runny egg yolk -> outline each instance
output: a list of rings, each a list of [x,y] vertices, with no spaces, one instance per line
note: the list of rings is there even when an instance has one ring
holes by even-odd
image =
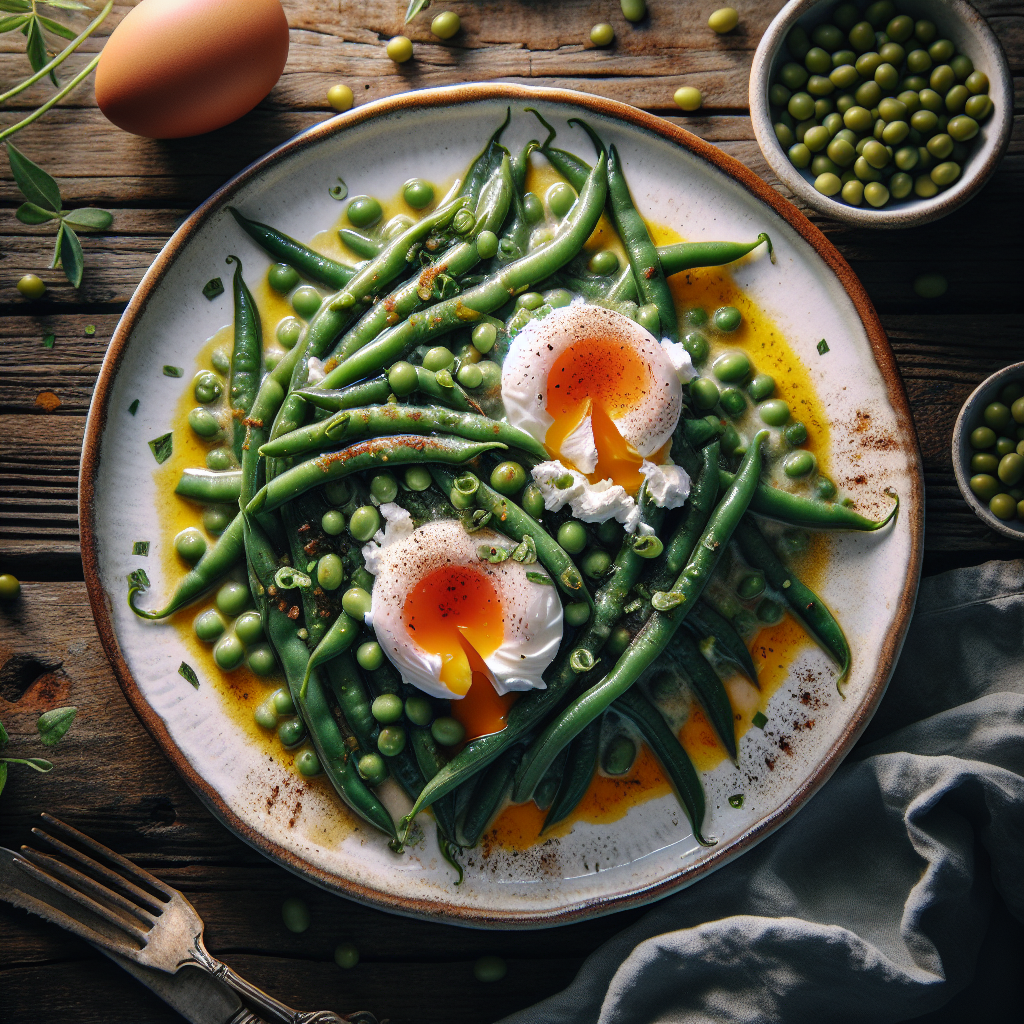
[[[598,460],[595,470],[588,478],[592,482],[609,478],[635,496],[643,480],[640,469],[643,459],[632,445],[621,436],[612,418],[634,410],[653,388],[649,371],[631,347],[620,342],[588,337],[576,342],[564,350],[552,366],[547,377],[547,411],[554,421],[547,431],[545,446],[558,459],[565,440],[590,414]]]
[[[504,729],[506,714],[516,695],[499,696],[495,691],[484,660],[501,646],[504,639],[503,610],[496,590],[486,575],[470,567],[450,565],[435,570],[422,578],[407,596],[403,608],[404,623],[422,650],[441,657],[440,681],[454,694],[463,698],[453,701],[451,714],[465,726],[468,740]]]

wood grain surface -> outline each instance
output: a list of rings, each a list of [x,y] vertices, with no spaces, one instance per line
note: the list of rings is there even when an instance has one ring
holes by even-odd
[[[206,922],[210,950],[295,1006],[369,1009],[396,1024],[483,1024],[565,987],[587,955],[642,914],[640,910],[554,931],[482,933],[399,919],[320,892],[249,850],[215,821],[182,782],[126,705],[100,648],[83,583],[78,543],[77,484],[81,440],[93,384],[118,317],[151,261],[180,221],[214,190],[263,152],[331,114],[324,97],[330,84],[347,82],[360,103],[410,89],[488,79],[555,86],[611,97],[659,113],[722,148],[778,187],[755,143],[747,112],[747,78],[754,48],[783,0],[735,0],[741,25],[723,38],[705,28],[713,4],[649,0],[650,16],[637,26],[625,23],[614,0],[460,0],[436,7],[404,30],[415,41],[415,60],[399,67],[386,58],[383,44],[402,29],[405,0],[284,0],[292,35],[285,74],[267,99],[240,122],[202,138],[160,142],[135,138],[111,126],[98,111],[89,82],[16,139],[18,147],[57,178],[68,205],[96,205],[115,214],[109,231],[83,236],[86,272],[78,291],[49,266],[53,231],[22,225],[13,215],[21,200],[5,162],[0,170],[0,568],[26,580],[20,602],[0,605],[0,717],[12,735],[11,756],[41,755],[34,724],[40,712],[65,703],[79,706],[75,727],[51,756],[58,767],[48,777],[14,769],[0,803],[0,846],[24,843],[40,811],[55,812],[156,872],[189,895]],[[956,490],[949,453],[953,420],[966,395],[990,372],[1023,356],[1024,4],[1019,0],[978,0],[1009,58],[1015,86],[1015,126],[1009,153],[979,197],[943,221],[901,233],[858,230],[811,216],[854,266],[881,315],[905,382],[923,450],[926,485],[926,573],[1013,554],[1013,545],[991,533],[972,515]],[[46,1020],[121,1024],[181,1019],[79,940],[0,904],[0,1024]],[[1003,1020],[986,994],[1022,955],[1021,929],[1000,909],[983,952],[978,982],[931,1021]],[[23,36],[0,35],[0,90],[27,76]],[[285,896],[301,896],[313,910],[308,932],[293,936],[281,924],[280,905]],[[471,962],[482,953],[498,953],[510,963],[506,980],[489,986],[474,982]],[[0,111],[0,125],[13,124],[52,93],[42,82]],[[446,8],[460,13],[464,31],[445,44],[429,35],[429,15]],[[951,282],[945,297],[927,302],[914,295],[912,281],[923,271],[941,271]],[[700,114],[680,117],[670,98],[680,84],[697,85],[705,97]],[[27,304],[14,287],[25,272],[39,273],[49,286],[43,301]],[[342,941],[356,942],[363,959],[353,971],[342,971],[332,963],[333,948]],[[589,27],[600,20],[614,24],[617,42],[605,51],[589,44]],[[66,77],[80,69],[103,44],[99,36],[66,63]],[[119,4],[101,33],[109,33],[132,4]]]

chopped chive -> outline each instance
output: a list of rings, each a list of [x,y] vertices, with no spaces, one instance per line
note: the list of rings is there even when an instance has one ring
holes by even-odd
[[[90,324],[85,326],[85,335],[90,337],[95,335],[96,329],[95,325]]]
[[[224,287],[221,279],[218,277],[210,280],[205,284],[202,290],[203,295],[210,301],[220,295],[224,292]]]
[[[738,809],[742,807],[744,802],[744,794],[734,794],[729,797],[728,801],[731,807]]]
[[[178,670],[178,674],[180,675],[196,689],[198,690],[200,686],[199,680],[194,670],[186,662],[182,661]]]
[[[349,193],[348,187],[341,177],[338,178],[339,185],[331,187],[328,190],[331,197],[340,201],[345,199]]]
[[[51,349],[54,347],[55,338],[55,334],[47,334],[43,339],[43,344],[44,348]]]
[[[525,575],[528,580],[532,582],[544,585],[553,585],[552,579],[547,575],[540,573],[528,571]]]
[[[127,574],[127,580],[131,588],[136,589],[148,589],[151,585],[147,574],[143,568],[138,568]]]
[[[183,368],[170,365],[163,365],[163,375],[174,378],[181,378],[184,372]]]
[[[129,413],[135,417],[140,404],[140,399],[134,399],[128,408]]]
[[[762,730],[767,723],[768,719],[762,712],[758,711],[752,718],[752,725]]]
[[[136,541],[133,545],[132,555],[141,556],[148,556],[150,548],[150,541]]]
[[[817,350],[820,356],[830,351],[829,345],[825,339],[821,339],[817,345]]]
[[[150,448],[158,464],[162,464],[171,456],[173,449],[172,433],[168,432],[148,442]]]

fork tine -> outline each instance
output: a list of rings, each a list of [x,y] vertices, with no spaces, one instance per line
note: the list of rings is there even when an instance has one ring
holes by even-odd
[[[150,886],[164,895],[170,900],[174,898],[176,891],[151,874],[124,857],[118,854],[48,813],[44,812],[41,815],[42,819],[56,829],[63,832],[96,854],[108,860],[137,881]]]
[[[128,899],[85,874],[57,859],[26,846],[21,846],[21,855],[42,870],[60,878],[79,890],[111,904],[136,918],[149,928],[154,924],[154,917]]]
[[[37,867],[23,856],[18,855],[13,859],[16,865],[31,877],[57,891],[99,917],[109,922],[128,934],[144,947],[148,940],[147,932],[126,921],[107,907],[97,902],[80,891]]]
[[[140,888],[117,873],[90,858],[86,855],[37,828],[33,828],[32,832],[66,857],[76,862],[89,870],[134,899],[152,913],[158,915],[166,909],[166,905],[150,893]]]

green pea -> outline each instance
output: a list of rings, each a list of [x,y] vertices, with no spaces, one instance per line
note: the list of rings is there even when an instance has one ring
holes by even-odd
[[[806,32],[801,26],[797,25],[791,29],[786,38],[786,42],[787,48],[796,60],[802,60],[810,48],[811,44]]]
[[[988,95],[972,95],[967,101],[965,105],[965,114],[979,122],[987,118],[995,107]]]
[[[787,106],[787,109],[791,116],[800,121],[806,120],[814,116],[814,99],[806,92],[795,92],[791,97]]]
[[[979,128],[977,121],[965,114],[963,114],[952,118],[947,126],[947,132],[956,142],[966,142],[973,138],[978,134]]]
[[[855,160],[857,155],[855,149],[846,139],[834,138],[827,148],[827,155],[834,163],[841,167],[849,167]]]
[[[740,597],[745,600],[752,600],[763,594],[766,587],[765,577],[759,572],[755,572],[744,576],[739,582],[737,586],[737,592]]]
[[[829,51],[833,50],[842,45],[845,39],[843,31],[834,25],[827,23],[822,23],[813,29],[811,37],[815,45]]]
[[[435,718],[430,727],[431,734],[438,743],[444,746],[452,746],[462,742],[466,733],[465,727],[455,719],[447,716]]]
[[[645,0],[620,0],[620,8],[625,19],[631,22],[639,22],[646,16],[647,10]]]
[[[359,621],[363,621],[371,608],[372,601],[371,594],[365,589],[361,587],[353,587],[345,591],[342,600],[343,611]]]
[[[388,373],[388,384],[394,394],[400,397],[405,397],[416,390],[418,381],[415,367],[406,361],[399,361],[392,365]]]
[[[856,105],[855,99],[851,94],[847,93],[838,97],[835,104],[836,110],[840,115],[845,118],[845,114]],[[846,126],[848,131],[849,126]]]
[[[294,759],[295,766],[301,775],[305,777],[312,777],[318,775],[322,769],[318,755],[312,750],[307,748],[299,752]]]
[[[255,674],[259,676],[267,676],[276,670],[276,658],[273,650],[269,644],[258,644],[249,648],[247,656],[249,668]]]
[[[285,747],[292,747],[302,742],[306,735],[305,725],[300,717],[294,716],[284,719],[277,728],[278,738]]]
[[[379,201],[374,198],[365,195],[355,197],[349,202],[346,212],[349,221],[355,228],[366,228],[378,222],[383,215],[383,209]]]
[[[497,465],[492,472],[490,478],[490,485],[493,489],[506,496],[513,496],[523,489],[528,481],[528,476],[523,466],[516,462],[506,461]]]
[[[905,42],[912,36],[914,28],[914,23],[912,18],[906,15],[898,15],[890,20],[886,26],[885,30],[889,38],[899,43]]]
[[[218,375],[208,370],[200,370],[193,379],[193,393],[196,401],[206,404],[216,401],[223,392],[223,381]]]
[[[1015,450],[1002,456],[999,462],[997,473],[999,480],[1009,487],[1015,487],[1024,477],[1024,458]]]
[[[1005,493],[1000,493],[993,496],[988,503],[990,511],[998,518],[1003,521],[1009,521],[1013,519],[1017,512],[1017,502],[1014,501],[1013,497]]]
[[[684,348],[689,354],[694,364],[702,363],[707,359],[709,352],[709,344],[706,338],[698,331],[689,331],[683,336],[682,343]]]
[[[998,433],[1008,434],[1013,424],[1013,419],[1010,408],[1001,402],[992,402],[985,407],[982,416],[984,423]]]
[[[432,485],[432,478],[429,471],[425,467],[419,466],[411,466],[406,468],[403,477],[404,484],[410,490],[416,492],[421,492],[426,490]]]
[[[761,403],[758,408],[759,415],[762,421],[769,426],[781,427],[788,421],[790,414],[789,405],[781,399],[773,399]]]
[[[263,637],[262,619],[258,611],[246,611],[236,619],[234,625],[234,632],[247,647],[255,643]]]
[[[365,542],[371,539],[380,527],[381,520],[380,515],[376,508],[371,505],[367,505],[356,509],[352,514],[349,521],[349,531],[353,538],[359,541]]]
[[[299,283],[300,277],[297,271],[289,265],[284,263],[274,263],[268,271],[268,282],[273,289],[281,293],[286,293],[290,291]]]
[[[938,160],[943,160],[951,154],[953,146],[953,140],[947,133],[938,133],[930,138],[926,144],[926,148],[929,153]]]
[[[391,473],[385,472],[377,474],[371,479],[369,488],[371,496],[377,503],[382,504],[394,501],[398,493],[398,482]]]
[[[564,182],[556,182],[549,187],[545,195],[546,202],[553,216],[560,219],[566,216],[575,204],[577,196],[571,186]]]
[[[343,564],[339,556],[333,553],[329,553],[322,556],[318,561],[316,567],[316,577],[318,585],[326,591],[334,591],[340,587],[344,578]]]
[[[583,559],[580,566],[584,573],[592,579],[599,579],[605,575],[611,567],[612,559],[608,553],[598,548],[589,552]]]
[[[865,185],[864,194],[865,200],[873,207],[878,208],[884,205],[888,202],[890,195],[889,191],[884,185],[879,182],[872,182]]]
[[[635,742],[627,736],[620,735],[615,737],[607,745],[602,753],[601,766],[606,774],[614,776],[626,775],[632,767],[636,757],[637,750]]]
[[[955,53],[955,47],[951,40],[945,39],[939,39],[929,45],[928,50],[929,54],[934,61],[938,63],[944,63],[949,61]]]
[[[908,172],[913,170],[918,164],[920,158],[916,147],[912,146],[907,146],[897,150],[894,156],[894,162],[897,168],[901,171]]]
[[[257,706],[253,713],[254,720],[258,725],[265,729],[275,729],[278,721],[278,717],[276,712],[273,707],[272,703],[268,700]]]
[[[804,169],[808,167],[812,159],[812,155],[808,147],[800,141],[789,148],[787,155],[793,165],[799,169]]]
[[[714,326],[720,331],[724,333],[731,333],[738,329],[742,322],[742,316],[739,310],[732,306],[725,306],[716,310],[712,318]]]
[[[815,483],[815,492],[818,497],[823,500],[830,500],[835,497],[837,490],[836,485],[827,477],[819,475]]]
[[[535,484],[531,483],[527,485],[520,498],[521,507],[531,516],[536,519],[540,517],[544,511],[544,499],[539,487]]]
[[[518,309],[537,310],[543,303],[543,296],[537,292],[527,292],[520,295],[516,300],[515,306]]]
[[[484,353],[489,352],[494,346],[497,339],[497,330],[494,324],[489,322],[485,322],[477,325],[473,330],[471,335],[473,347],[479,352]]]
[[[321,526],[324,532],[330,536],[338,536],[344,531],[346,524],[344,515],[336,509],[332,509],[325,513],[321,520]]]
[[[382,757],[377,752],[370,752],[361,756],[356,763],[357,772],[369,785],[374,786],[382,784],[388,776],[388,771],[386,763]],[[353,966],[358,959],[357,953],[354,961],[347,964],[339,964],[343,966]],[[338,961],[338,950],[335,956]],[[342,946],[337,948],[341,950]]]
[[[805,88],[809,94],[816,98],[820,98],[828,96],[834,92],[835,86],[828,77],[816,74],[811,76]]]
[[[757,402],[761,402],[770,397],[775,389],[775,383],[774,378],[767,374],[760,373],[755,375],[747,386],[747,391],[753,401]]]
[[[205,439],[211,438],[218,434],[221,429],[220,424],[213,414],[207,409],[200,407],[191,410],[188,416],[188,422],[194,433]]]
[[[561,525],[558,530],[557,537],[558,544],[569,554],[577,554],[583,551],[587,544],[587,533],[582,524],[574,520],[569,520]]]
[[[974,475],[970,478],[969,485],[973,493],[980,499],[986,502],[1000,492],[1001,488],[1000,482],[995,476],[983,473]]]
[[[876,100],[874,106],[880,101],[882,92],[895,90],[899,81],[899,75],[895,67],[889,63],[882,63],[875,71],[873,83],[878,90],[879,100]]]
[[[844,130],[844,127],[842,115],[837,112],[833,112],[826,115],[821,124],[828,130],[831,139],[837,136],[839,132]]]
[[[798,478],[810,474],[816,467],[816,461],[814,455],[806,450],[799,450],[791,453],[784,458],[782,465],[784,473],[791,478]]]
[[[883,44],[878,51],[880,57],[884,63],[895,67],[899,67],[904,63],[906,54],[904,47],[897,42],[890,39],[890,41]]]
[[[848,34],[849,43],[856,51],[862,53],[873,49],[875,45],[875,34],[874,29],[868,21],[860,21],[851,28]]]
[[[206,643],[211,643],[219,639],[225,632],[226,626],[220,615],[213,608],[199,614],[194,621],[193,626],[197,638]]]
[[[586,602],[578,602],[568,604],[563,606],[563,615],[565,622],[572,626],[577,627],[582,625],[590,618],[590,609]]]
[[[600,23],[594,25],[591,29],[589,35],[591,42],[596,46],[601,47],[605,47],[610,45],[614,39],[614,29],[609,23]]]
[[[375,641],[367,641],[358,647],[356,653],[356,660],[360,667],[368,671],[374,671],[382,666],[384,659],[384,654],[380,644]]]
[[[898,172],[890,179],[889,186],[890,192],[893,198],[900,200],[908,197],[913,189],[913,179],[907,174],[902,172]]]
[[[1012,402],[1011,409],[1011,415],[1016,424],[1024,424],[1024,398],[1017,398]]]
[[[309,909],[305,902],[296,898],[289,898],[282,903],[282,919],[285,926],[290,932],[299,933],[305,932],[309,928],[311,917]]]
[[[226,633],[215,645],[213,651],[214,660],[218,667],[225,671],[230,671],[238,667],[243,661],[245,654],[244,646],[237,636],[232,633]]]
[[[822,126],[815,126],[807,131],[804,136],[803,141],[804,145],[813,153],[818,153],[825,149],[831,140],[827,129]]]
[[[276,336],[278,341],[284,348],[289,349],[293,348],[301,336],[303,328],[302,322],[297,318],[292,316],[288,316],[283,318],[278,324],[276,330]]]
[[[860,133],[868,131],[873,126],[873,119],[869,110],[860,105],[856,105],[851,107],[844,113],[843,118],[845,127],[855,132]]]
[[[720,395],[718,387],[710,377],[697,377],[690,381],[690,395],[696,409],[703,411],[708,411],[714,408],[718,403]]]
[[[294,703],[289,690],[285,687],[281,687],[273,692],[270,699],[272,700],[275,710],[280,715],[295,715],[295,710]]]
[[[996,475],[1000,460],[996,455],[988,452],[978,452],[972,455],[970,463],[970,467],[973,474],[983,474]]]
[[[811,48],[805,56],[804,60],[804,64],[808,71],[813,75],[822,75],[827,73],[832,67],[831,57],[827,51],[820,46],[815,45]]]
[[[864,187],[862,182],[855,180],[844,182],[841,193],[843,200],[851,205],[858,206],[863,202],[863,195]]]
[[[935,184],[940,187],[946,187],[954,182],[959,176],[961,172],[960,165],[954,162],[944,162],[933,168],[930,173],[930,177]]]
[[[964,83],[970,92],[975,95],[988,94],[990,86],[988,77],[983,71],[974,71],[967,76]]]
[[[178,555],[187,562],[194,563],[198,561],[206,551],[207,543],[202,533],[196,527],[188,527],[177,534],[174,540],[174,546]]]
[[[808,432],[805,424],[800,421],[794,421],[785,428],[784,433],[787,443],[795,447],[807,442]]]
[[[441,370],[448,369],[454,364],[454,355],[451,350],[443,346],[437,346],[428,350],[423,359],[423,368],[436,372]]]
[[[728,352],[718,357],[714,362],[712,368],[714,374],[719,380],[731,383],[741,381],[751,373],[751,364],[747,355],[742,352]]]
[[[994,430],[987,426],[980,426],[972,431],[970,435],[969,440],[971,447],[977,450],[984,450],[993,447],[996,442],[997,436]]]
[[[215,598],[215,606],[224,614],[231,617],[236,617],[251,606],[251,595],[248,587],[235,581],[228,581],[219,588]]]
[[[337,506],[344,505],[352,498],[352,492],[351,485],[345,480],[337,480],[329,483],[324,486],[324,496],[329,503]]]
[[[614,630],[606,643],[606,649],[610,655],[617,657],[623,653],[630,645],[632,641],[632,635],[628,628],[620,626]]]
[[[405,700],[404,708],[406,717],[415,725],[423,727],[429,724],[433,717],[433,707],[429,699],[421,695],[413,695]]]
[[[528,224],[534,224],[539,223],[543,218],[543,204],[537,195],[531,192],[527,192],[523,198],[524,213]]]
[[[296,289],[292,296],[291,301],[293,308],[298,315],[307,320],[311,318],[318,310],[322,302],[322,298],[317,290],[311,286],[305,285]]]
[[[907,53],[906,66],[908,71],[915,75],[922,75],[929,71],[933,66],[933,62],[927,51],[922,49],[914,49]]]
[[[423,209],[433,203],[435,192],[433,186],[421,178],[411,178],[403,185],[403,200],[414,209],[419,210]]]
[[[729,387],[722,391],[720,397],[720,405],[727,415],[734,417],[742,416],[747,407],[747,401],[742,391],[734,387]]]
[[[772,106],[785,109],[792,94],[791,90],[780,82],[776,82],[769,87],[769,101]]]
[[[814,185],[815,189],[820,193],[827,196],[833,196],[840,192],[842,187],[842,182],[837,174],[829,172],[825,172],[818,175],[815,180]]]
[[[335,964],[344,969],[350,969],[355,967],[359,961],[359,953],[357,947],[351,943],[342,943],[335,948],[334,955]],[[366,757],[378,757],[378,755],[369,754],[360,759],[360,764]],[[381,760],[381,767],[385,764]],[[386,767],[384,770],[386,776]],[[367,774],[366,778],[369,779]]]
[[[917,40],[924,45],[927,45],[934,41],[937,35],[937,29],[934,23],[929,20],[923,19],[915,22],[914,35]]]
[[[781,621],[784,615],[784,610],[782,606],[770,598],[764,598],[758,605],[755,613],[758,620],[768,625],[774,625]]]
[[[375,698],[371,706],[371,713],[376,720],[384,725],[390,725],[399,722],[403,716],[404,708],[403,701],[397,694],[385,693]]]
[[[478,958],[474,964],[473,971],[475,979],[482,983],[493,983],[502,980],[507,972],[507,965],[502,957],[489,955]],[[633,4],[636,0],[620,0],[623,7],[629,4]],[[628,20],[641,20],[637,17]],[[641,6],[645,0],[639,0]]]
[[[998,437],[995,444],[995,452],[997,456],[1001,457],[1015,451],[1016,447],[1016,443],[1012,438],[1006,437]]]
[[[906,121],[900,120],[887,123],[881,133],[882,137],[881,141],[888,146],[897,146],[905,140],[908,136],[910,131],[909,125]]]
[[[232,450],[226,447],[220,447],[210,450],[207,454],[205,460],[207,466],[210,470],[217,471],[225,471],[233,468],[236,464]]]
[[[860,77],[855,67],[851,64],[842,64],[832,70],[829,75],[829,79],[835,87],[842,89],[848,89],[856,83]]]

